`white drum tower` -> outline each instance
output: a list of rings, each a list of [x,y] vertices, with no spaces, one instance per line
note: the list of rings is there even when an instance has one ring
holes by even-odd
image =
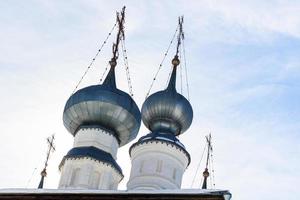
[[[119,30],[117,36],[116,42],[113,46],[113,56],[110,62],[110,70],[102,85],[93,85],[79,90],[69,98],[64,108],[63,117],[64,124],[67,129],[74,137],[74,144],[72,148],[63,159],[59,167],[61,171],[61,177],[58,189],[103,189],[116,190],[123,177],[122,171],[116,161],[116,156],[118,148],[133,140],[136,136],[140,127],[141,117],[139,109],[131,96],[121,90],[117,89],[115,79],[115,68],[117,64],[119,42],[124,38],[124,28],[125,6],[121,13],[117,13],[117,22]]]
[[[142,118],[144,125],[152,132],[142,137],[136,143],[132,145],[129,151],[131,158],[132,165],[130,177],[126,187],[130,190],[150,190],[173,189],[180,189],[183,174],[190,162],[190,156],[183,145],[176,136],[186,131],[191,124],[193,116],[193,110],[188,100],[176,91],[176,69],[180,62],[178,58],[178,51],[182,37],[182,18],[179,19],[179,31],[176,55],[172,61],[173,69],[168,86],[165,90],[154,93],[146,99],[142,107]]]

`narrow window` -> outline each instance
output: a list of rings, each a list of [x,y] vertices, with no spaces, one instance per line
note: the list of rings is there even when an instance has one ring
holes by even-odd
[[[143,160],[142,159],[139,171],[141,174],[143,172],[144,164],[145,161]]]
[[[162,170],[162,160],[158,160],[157,163],[156,172],[160,173]]]
[[[93,176],[90,178],[92,178],[91,187],[93,189],[98,189],[100,179],[100,175],[99,172],[94,172]]]
[[[173,173],[173,179],[176,180],[176,176],[177,172],[176,168],[174,168]]]
[[[79,175],[80,169],[78,168],[74,170],[73,170],[70,183],[71,186],[76,186],[76,184],[78,184]]]

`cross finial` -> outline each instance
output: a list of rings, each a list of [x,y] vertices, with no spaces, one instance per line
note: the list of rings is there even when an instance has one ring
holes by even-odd
[[[177,44],[176,53],[173,59],[172,60],[173,69],[171,75],[170,80],[167,87],[167,90],[172,91],[176,91],[176,69],[179,64],[180,64],[179,55],[178,57],[179,52],[179,48],[181,44],[181,42],[184,38],[183,27],[183,16],[180,16],[178,19],[178,26],[179,32],[177,38]]]
[[[43,188],[44,180],[44,179],[47,175],[46,169],[48,165],[48,162],[51,152],[54,152],[55,151],[54,140],[55,139],[54,134],[52,136],[47,138],[48,148],[49,146],[47,153],[46,159],[43,170],[42,170],[41,174],[41,178],[40,182],[38,186],[38,189],[42,189]]]
[[[112,89],[115,89],[116,87],[115,76],[115,72],[114,70],[117,64],[117,60],[119,55],[118,50],[118,48],[120,41],[125,39],[124,29],[125,17],[125,9],[126,7],[124,6],[121,11],[122,12],[117,12],[117,17],[116,22],[118,27],[118,31],[115,44],[114,42],[112,48],[113,55],[110,61],[109,60],[110,68],[110,69],[103,83],[103,85],[107,85],[108,86]]]
[[[202,189],[207,189],[207,179],[209,176],[210,175],[208,170],[208,166],[211,153],[213,149],[212,150],[211,137],[211,132],[210,134],[206,136],[207,145],[208,151],[207,149],[207,154],[206,167],[203,173],[204,181],[203,179]]]
[[[178,56],[179,50],[180,44],[181,46],[181,42],[184,38],[183,25],[183,18],[184,20],[183,16],[180,16],[178,19],[179,32],[177,38],[177,42],[176,55],[174,56]]]
[[[118,48],[120,41],[120,40],[124,40],[125,38],[124,30],[125,16],[125,8],[126,8],[125,6],[123,7],[121,12],[117,12],[117,19],[116,19],[118,27],[118,31],[116,41],[113,45],[113,56],[112,60],[115,60],[115,63],[118,58]]]

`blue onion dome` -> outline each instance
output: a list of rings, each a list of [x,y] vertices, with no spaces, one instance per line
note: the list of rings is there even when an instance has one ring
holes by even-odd
[[[181,134],[187,130],[190,126],[192,122],[193,116],[193,112],[192,107],[188,100],[181,94],[177,93],[176,88],[176,70],[179,60],[177,56],[172,60],[173,68],[170,80],[168,86],[165,90],[157,92],[148,97],[145,101],[142,107],[142,118],[143,122],[147,128],[153,132],[164,132],[171,133],[175,135]]]
[[[120,146],[122,146],[133,140],[137,135],[140,127],[141,119],[140,110],[130,95],[116,88],[115,75],[116,60],[111,66],[110,70],[102,85],[93,85],[80,89],[69,98],[66,103],[63,114],[63,119],[64,125],[69,132],[75,136],[77,131],[80,127],[89,125],[102,127],[115,134]]]

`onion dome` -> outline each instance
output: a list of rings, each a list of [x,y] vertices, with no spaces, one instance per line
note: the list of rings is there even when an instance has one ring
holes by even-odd
[[[92,125],[97,125],[114,132],[120,146],[122,146],[133,140],[137,135],[140,127],[141,119],[141,115],[138,107],[130,95],[116,88],[115,75],[115,70],[116,62],[114,58],[110,62],[111,66],[110,70],[102,85],[92,85],[79,90],[68,99],[65,106],[63,114],[63,121],[66,128],[74,137],[77,131],[81,126]]]
[[[181,94],[177,93],[176,88],[176,69],[179,62],[178,56],[174,56],[176,57],[172,60],[173,68],[170,80],[168,86],[165,90],[157,92],[148,97],[145,101],[142,107],[142,118],[143,122],[147,128],[153,132],[162,132],[171,133],[175,135],[181,134],[188,129],[192,122],[193,116],[193,112],[192,107],[188,100]]]

